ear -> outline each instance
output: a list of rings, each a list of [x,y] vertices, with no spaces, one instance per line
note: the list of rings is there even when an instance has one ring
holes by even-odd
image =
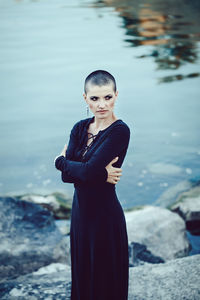
[[[83,93],[83,96],[86,103],[87,103],[87,97],[85,93]]]
[[[118,95],[118,89],[115,94],[116,98]]]

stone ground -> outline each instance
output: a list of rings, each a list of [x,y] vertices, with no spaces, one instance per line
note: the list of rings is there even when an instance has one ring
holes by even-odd
[[[141,266],[129,268],[129,296],[128,300],[200,300],[200,255],[194,255],[169,261],[163,264],[148,264]],[[54,264],[52,270],[43,268],[36,272],[19,277],[0,284],[0,299],[5,300],[12,300],[16,299],[33,300],[41,299],[50,300],[70,300],[71,277],[70,266],[59,264],[56,270],[56,264]]]

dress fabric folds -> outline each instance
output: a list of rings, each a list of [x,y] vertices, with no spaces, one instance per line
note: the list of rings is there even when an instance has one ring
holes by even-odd
[[[121,167],[125,157],[128,148],[130,137],[130,130],[127,124],[120,119],[116,120],[109,126],[103,130],[100,130],[88,148],[87,146],[88,133],[87,131],[90,123],[94,121],[94,117],[78,121],[74,126],[71,131],[69,142],[66,153],[66,157],[62,156],[57,157],[55,164],[56,168],[61,171],[62,182],[74,183],[74,191],[71,216],[70,235],[71,257],[71,274],[72,278],[71,287],[71,300],[128,300],[129,267],[128,240],[126,224],[124,213],[116,193],[116,185],[106,182],[107,178],[107,171],[105,168],[111,160],[117,156],[119,157],[118,161],[112,165],[115,167]]]

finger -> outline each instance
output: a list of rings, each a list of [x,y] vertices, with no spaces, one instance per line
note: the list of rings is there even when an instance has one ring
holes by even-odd
[[[115,171],[114,174],[119,175],[123,174],[122,173],[121,171]]]
[[[116,180],[112,179],[111,183],[114,184],[118,183],[117,182]]]
[[[111,162],[113,162],[117,160],[118,158],[119,157],[115,157],[114,160],[113,158]]]
[[[117,182],[121,179],[119,177],[115,177],[114,180],[116,182]]]
[[[116,157],[111,161],[111,165],[112,164],[118,160],[118,157]]]
[[[116,184],[120,181],[118,180],[119,179],[115,180],[115,184]]]
[[[115,177],[115,178],[119,176],[119,177],[122,176],[122,173],[113,173],[113,177]]]
[[[114,171],[118,172],[122,172],[122,168],[119,168],[113,167]]]

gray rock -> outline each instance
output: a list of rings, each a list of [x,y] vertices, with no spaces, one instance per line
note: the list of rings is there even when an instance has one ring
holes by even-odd
[[[63,235],[69,235],[70,233],[70,220],[55,220],[55,223],[56,225],[59,229]]]
[[[186,233],[185,223],[181,217],[167,209],[154,206],[144,206],[143,208],[127,212],[125,212],[129,243],[134,242],[142,244],[146,246],[148,251],[149,251],[154,255],[159,257],[163,259],[164,261],[176,258],[181,257],[187,256],[191,247],[190,246]]]
[[[143,265],[149,263],[155,264],[156,263],[164,263],[164,260],[161,258],[152,254],[147,248],[146,246],[138,243],[132,242],[129,245],[129,265],[130,267],[134,267],[139,265]]]
[[[64,271],[68,270],[68,274],[70,278],[71,281],[71,267],[68,265],[61,263],[53,263],[44,267],[42,267],[36,271],[31,274],[34,275],[41,275],[53,273]]]
[[[170,208],[172,211],[177,213],[185,220],[187,229],[193,234],[200,234],[200,186],[195,186],[197,187],[194,187],[188,191],[181,194],[176,201]]]
[[[36,272],[21,276],[16,279],[6,281],[5,283],[0,283],[0,299],[15,300],[15,299],[24,300],[39,300],[37,299],[45,300],[69,300],[71,292],[71,271],[70,267],[66,265],[57,264],[53,264],[45,268],[42,268]]]
[[[192,187],[192,183],[190,181],[184,180],[180,182],[179,182],[173,186],[171,186],[165,189],[163,193],[160,196],[154,203],[155,206],[158,206],[167,208],[172,204],[173,204],[178,195],[184,191],[185,191],[191,188]]]
[[[46,208],[53,213],[54,217],[57,219],[70,219],[71,210],[72,206],[72,200],[70,197],[58,192],[56,192],[51,194],[47,195],[27,194],[27,195],[18,196],[18,199],[34,203],[39,204],[43,207]]]
[[[163,264],[153,264],[129,268],[129,295],[128,300],[194,300],[198,300],[200,297],[200,254],[188,257],[175,259]],[[52,265],[42,271],[40,275],[37,272],[19,277],[19,278],[5,282],[0,284],[0,299],[5,300],[13,300],[17,299],[22,300],[27,299],[34,300],[38,299],[53,300],[70,300],[71,278],[71,271],[69,266],[65,265]]]
[[[10,277],[14,277],[34,271],[41,267],[54,262],[62,262],[69,263],[69,239],[63,236],[55,224],[52,213],[38,205],[10,197],[0,197],[0,241],[1,239],[0,248],[0,281]]]
[[[163,264],[159,264],[139,266],[134,268],[129,268],[129,300],[153,300],[157,299],[162,300],[196,300],[200,299],[200,255],[196,255],[183,258],[178,258],[174,260],[169,261]]]

